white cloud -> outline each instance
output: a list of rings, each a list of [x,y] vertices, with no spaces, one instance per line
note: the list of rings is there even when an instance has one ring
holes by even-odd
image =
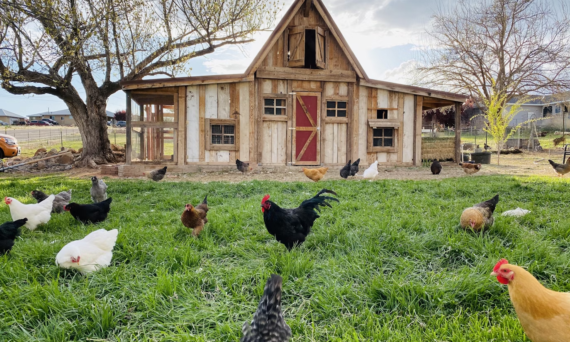
[[[415,60],[409,60],[402,63],[397,67],[392,69],[386,70],[383,75],[382,80],[390,82],[398,83],[403,84],[414,84],[416,79],[415,69],[418,65],[418,62]]]

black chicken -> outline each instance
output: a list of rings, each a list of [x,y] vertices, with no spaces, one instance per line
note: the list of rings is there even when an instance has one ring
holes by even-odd
[[[64,210],[69,211],[75,219],[80,221],[84,224],[101,222],[105,220],[110,210],[110,205],[112,201],[112,198],[109,198],[101,202],[93,204],[85,204],[83,205],[75,203],[70,203],[64,207]]]
[[[26,217],[22,219],[11,222],[7,222],[1,225],[0,226],[0,255],[8,254],[13,247],[15,238],[20,234],[19,228],[28,222]]]
[[[243,337],[240,342],[286,342],[291,338],[292,334],[291,330],[285,321],[282,315],[281,310],[282,278],[278,275],[273,274],[268,280],[265,286],[263,295],[261,299],[257,310],[255,313],[251,324],[245,323],[242,328]]]
[[[441,170],[442,170],[442,166],[439,162],[439,161],[434,159],[431,165],[431,171],[433,175],[437,175],[440,174]]]
[[[349,160],[347,164],[340,170],[340,176],[345,179],[347,179],[351,174],[351,160]]]
[[[359,168],[360,158],[359,158],[352,164],[350,170],[350,174],[351,176],[355,176],[359,171]]]
[[[283,209],[273,202],[268,200],[271,195],[266,195],[262,200],[261,204],[265,225],[269,233],[275,236],[277,241],[281,242],[289,250],[296,245],[300,245],[304,242],[307,235],[309,234],[315,220],[320,217],[316,212],[315,209],[320,212],[319,206],[324,206],[333,207],[325,200],[333,200],[339,202],[336,198],[320,195],[326,193],[337,195],[333,190],[322,189],[314,198],[303,201],[299,207],[294,209]]]
[[[249,167],[249,163],[241,161],[238,159],[236,159],[236,163],[237,169],[243,173],[245,173],[250,169]]]
[[[163,168],[159,169],[149,172],[147,175],[148,178],[153,180],[153,181],[157,182],[163,179],[164,178],[167,171],[167,167],[166,166]]]

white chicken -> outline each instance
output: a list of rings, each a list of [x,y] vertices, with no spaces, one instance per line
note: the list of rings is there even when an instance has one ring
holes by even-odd
[[[87,235],[84,239],[73,241],[63,247],[56,257],[56,265],[62,268],[68,269],[73,268],[78,270],[83,274],[91,273],[101,268],[109,266],[111,262],[113,254],[113,250],[118,236],[118,229],[108,231],[104,229],[99,229]]]
[[[25,227],[32,231],[36,229],[38,225],[48,223],[51,217],[52,208],[55,196],[51,194],[48,198],[41,202],[36,204],[24,204],[13,198],[9,197],[5,197],[4,201],[9,207],[12,219],[14,221],[25,218],[28,219]]]
[[[364,171],[363,176],[366,179],[373,179],[379,174],[378,169],[377,164],[378,166],[378,161],[375,161],[375,162],[371,164],[369,168],[368,168]]]

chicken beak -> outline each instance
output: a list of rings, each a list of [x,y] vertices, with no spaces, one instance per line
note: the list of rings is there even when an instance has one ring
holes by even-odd
[[[490,276],[498,276],[499,274],[493,271],[493,272],[490,273]]]

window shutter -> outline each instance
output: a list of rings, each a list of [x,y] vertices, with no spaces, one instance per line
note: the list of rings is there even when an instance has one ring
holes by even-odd
[[[304,67],[305,63],[305,28],[300,26],[289,29],[288,43],[289,49],[289,56],[288,67]]]
[[[316,63],[317,67],[321,69],[325,69],[326,67],[326,57],[325,53],[326,49],[326,37],[325,32],[321,27],[317,27],[316,34]]]

